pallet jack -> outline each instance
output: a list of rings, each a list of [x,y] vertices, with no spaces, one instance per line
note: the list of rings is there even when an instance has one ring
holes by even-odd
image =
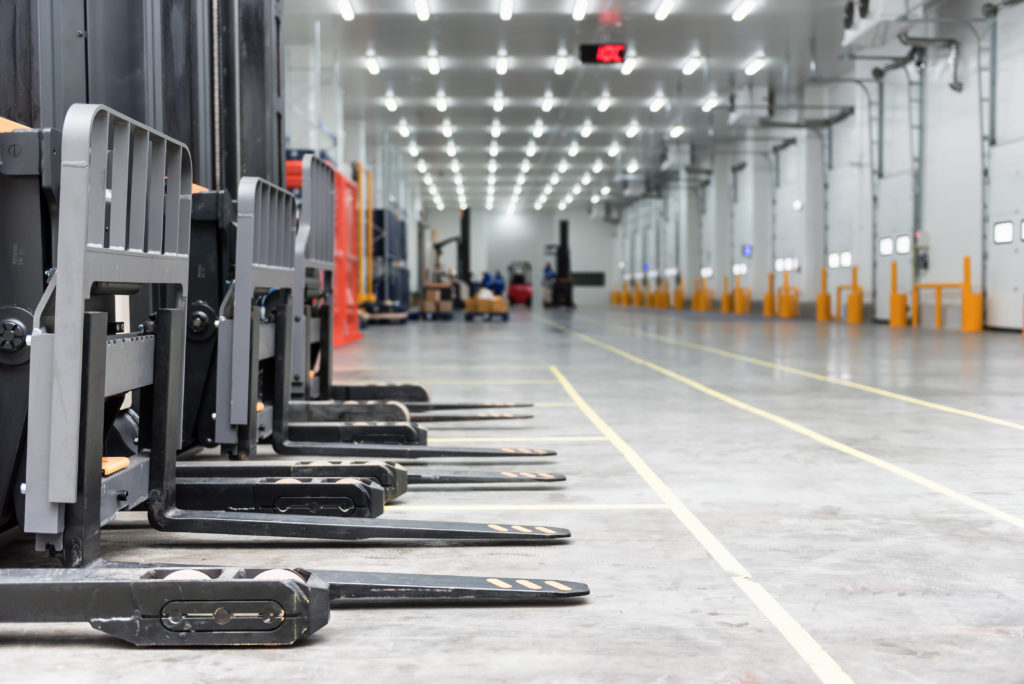
[[[175,464],[181,429],[191,170],[188,150],[179,143],[100,105],[72,105],[63,132],[32,130],[4,134],[3,154],[20,160],[0,166],[0,192],[19,216],[1,235],[20,256],[3,266],[3,339],[6,410],[23,404],[27,377],[28,409],[23,421],[9,421],[0,456],[0,512],[36,537],[37,550],[49,550],[67,568],[0,570],[0,621],[88,621],[99,629],[136,644],[163,645],[291,644],[327,624],[327,603],[359,599],[471,598],[478,599],[557,598],[588,593],[585,585],[561,582],[248,568],[199,568],[106,564],[100,558],[100,530],[119,510],[147,502],[151,524],[159,529],[290,536],[331,527],[323,518],[224,511],[184,512],[176,503]],[[153,284],[177,290],[177,302],[162,309],[137,332],[123,332],[110,318],[112,296],[132,295]],[[106,457],[104,444],[110,433],[110,400],[119,401],[127,390],[137,395],[139,453],[131,457]],[[53,241],[52,212],[59,192],[58,237]],[[387,536],[401,525],[384,523],[374,536]],[[22,334],[26,316],[31,316],[32,337]]]

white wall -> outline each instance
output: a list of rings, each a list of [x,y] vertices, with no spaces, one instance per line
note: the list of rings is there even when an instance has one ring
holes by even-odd
[[[475,281],[486,271],[502,270],[507,282],[509,262],[528,260],[532,266],[533,283],[537,296],[535,306],[541,305],[539,295],[545,262],[557,268],[556,256],[545,253],[546,245],[557,245],[559,238],[558,220],[564,218],[569,221],[571,267],[574,272],[600,271],[605,273],[605,287],[577,286],[573,293],[578,305],[606,303],[611,289],[617,283],[615,249],[615,226],[600,219],[591,218],[586,210],[574,209],[563,213],[522,209],[510,215],[503,211],[472,209],[470,225],[470,267]],[[437,228],[441,239],[459,235],[459,210],[447,209],[443,212],[428,211],[427,225]],[[457,257],[456,247],[452,245],[444,249],[441,262],[444,268],[455,268]]]

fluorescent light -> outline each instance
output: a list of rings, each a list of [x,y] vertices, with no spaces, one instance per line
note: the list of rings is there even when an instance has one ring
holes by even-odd
[[[521,173],[517,176],[516,182],[517,186],[521,186],[526,183],[526,178],[525,174]]]
[[[585,139],[590,137],[593,132],[593,125],[590,119],[588,117],[583,123],[580,130],[580,136]]]
[[[553,173],[549,178],[549,184],[552,186],[557,186],[560,181],[560,177],[557,173]]]
[[[502,90],[498,89],[495,93],[493,101],[493,111],[500,113],[504,109],[505,101]]]
[[[567,204],[563,201],[558,204],[558,207],[559,211],[565,211],[567,207]]]
[[[631,139],[635,137],[639,134],[640,130],[640,126],[639,122],[634,118],[628,125],[625,130],[626,137]]]
[[[410,141],[407,148],[408,154],[412,157],[418,157],[419,153],[419,148],[415,141]]]
[[[525,174],[529,172],[531,168],[530,162],[526,159],[523,159],[520,165],[520,171]]]
[[[598,100],[596,107],[599,112],[603,113],[607,111],[610,107],[611,103],[611,99],[610,95],[606,89],[602,94]]]
[[[495,159],[489,159],[487,166],[489,173],[493,174],[497,171],[498,165]]]
[[[445,206],[443,202],[444,201],[439,201],[435,203],[436,209],[439,211],[443,211],[445,210]]]
[[[534,138],[539,138],[543,136],[545,131],[544,123],[541,119],[537,119],[534,125],[532,130],[532,134]]]
[[[701,107],[701,112],[708,113],[720,105],[720,100],[716,93],[711,93],[704,98]]]
[[[732,13],[731,17],[734,22],[742,22],[756,8],[757,4],[756,0],[742,0]]]
[[[415,0],[415,10],[417,18],[422,22],[428,21],[430,17],[430,13],[429,0]]]
[[[403,117],[399,122],[398,127],[398,131],[401,137],[408,138],[410,134],[410,129],[407,120]]]
[[[680,137],[685,133],[686,129],[684,125],[678,124],[671,127],[669,134],[671,138],[676,139]]]
[[[461,169],[460,164],[457,159],[452,159],[450,166],[451,171],[455,174],[459,174]]]
[[[595,160],[595,161],[591,167],[591,171],[595,174],[598,174],[602,172],[604,168],[604,162],[599,158]]]
[[[496,157],[499,153],[499,146],[496,140],[492,140],[488,148],[489,156]]]
[[[447,111],[448,103],[446,95],[444,89],[439,89],[436,96],[435,101],[435,105],[438,112],[443,112]]]
[[[347,22],[353,21],[355,18],[355,13],[350,0],[338,0],[338,10],[343,20]]]
[[[608,156],[613,158],[619,155],[621,151],[621,148],[617,140],[611,143],[607,150]]]
[[[575,198],[571,193],[567,193],[563,200],[563,202],[567,205],[571,205],[573,202]]]
[[[551,111],[553,107],[554,103],[553,92],[548,88],[545,93],[541,102],[541,107],[542,111],[546,113]]]
[[[568,156],[573,158],[577,156],[580,150],[579,143],[574,139],[570,144],[567,150]]]
[[[487,181],[488,187],[488,192],[493,192],[493,187],[496,183],[496,177],[493,172],[488,175]],[[496,162],[494,168],[497,168]],[[488,166],[490,167],[490,162]]]
[[[692,75],[698,71],[706,62],[706,58],[698,52],[696,52],[688,56],[682,67],[682,73],[687,76]]]
[[[631,175],[636,173],[639,169],[639,164],[638,160],[634,158],[627,164],[626,169],[627,173]]]
[[[423,180],[424,184],[428,186],[432,186],[433,182],[432,176],[428,173],[424,173]],[[424,162],[423,163],[425,169],[425,162],[421,158],[420,162]]]
[[[649,109],[652,113],[656,113],[662,110],[667,103],[667,101],[664,95],[661,91],[658,91],[652,98],[649,103]]]
[[[514,12],[514,0],[500,0],[499,9],[499,18],[503,21],[510,21]]]
[[[512,201],[508,206],[506,212],[509,216],[515,213],[516,205],[516,201]]]
[[[491,125],[490,129],[490,133],[492,138],[497,138],[501,136],[502,128],[499,119],[494,118]]]
[[[573,4],[571,15],[574,21],[582,21],[586,15],[588,7],[588,0],[575,0]]]
[[[611,189],[607,184],[600,189],[600,193],[602,196],[606,196],[610,194],[611,190]]]
[[[432,75],[438,75],[441,68],[438,53],[435,47],[431,46],[428,51],[427,66],[428,72]]]
[[[560,46],[555,60],[554,69],[555,75],[560,76],[566,72],[568,65],[568,56],[565,48]]]
[[[498,51],[495,66],[496,73],[500,76],[506,74],[508,70],[508,63],[507,50],[502,46]]]
[[[416,166],[417,170],[422,174],[427,173],[428,167],[426,161],[423,159],[419,159]]]
[[[372,48],[367,50],[365,61],[365,65],[369,73],[375,76],[380,74],[381,70],[380,64]]]
[[[564,174],[569,168],[569,164],[567,160],[563,158],[558,162],[557,166],[557,170],[559,174]]]
[[[454,141],[449,140],[446,146],[446,154],[450,157],[455,157],[456,153],[456,147]]]
[[[767,64],[767,59],[763,53],[758,53],[747,62],[744,69],[745,74],[752,77],[762,70]]]
[[[445,118],[442,123],[442,135],[446,138],[451,138],[453,134],[453,127],[449,118]]]
[[[591,204],[595,205],[599,203],[600,201],[600,196],[597,194],[595,194],[591,196],[590,200]]]
[[[675,4],[675,0],[662,0],[657,6],[654,12],[653,18],[657,21],[663,21],[666,19],[673,9]]]
[[[582,191],[582,185],[578,183],[572,187],[572,194],[575,195],[579,195]]]
[[[636,57],[632,56],[627,56],[623,61],[620,68],[620,73],[625,76],[630,75],[635,69],[637,65],[637,61]]]
[[[588,172],[581,177],[580,183],[584,186],[589,186],[592,181],[592,175]]]
[[[534,140],[531,139],[528,143],[525,152],[526,156],[532,158],[537,152],[537,146]]]

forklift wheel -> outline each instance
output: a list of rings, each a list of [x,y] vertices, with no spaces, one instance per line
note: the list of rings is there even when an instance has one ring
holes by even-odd
[[[531,307],[532,303],[532,295],[530,298],[529,296],[525,302],[525,304],[528,308]]]

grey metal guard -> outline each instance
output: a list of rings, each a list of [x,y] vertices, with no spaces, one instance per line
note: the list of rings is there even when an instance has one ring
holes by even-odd
[[[292,384],[301,389],[306,383],[304,375],[307,363],[308,349],[308,329],[305,312],[305,291],[308,268],[324,272],[324,277],[330,278],[334,268],[335,228],[335,172],[327,163],[308,153],[302,160],[302,209],[295,245],[295,283],[292,294],[291,307],[293,318],[291,362],[292,373],[302,373]]]
[[[295,197],[288,191],[263,179],[246,176],[239,182],[235,261],[235,278],[233,290],[232,321],[221,320],[218,330],[218,346],[223,352],[218,355],[218,370],[229,370],[228,423],[223,420],[223,383],[218,382],[217,440],[227,443],[235,443],[235,426],[247,424],[250,398],[250,368],[251,340],[250,329],[244,322],[259,326],[260,321],[253,319],[253,299],[257,294],[277,290],[290,290],[294,283],[296,206]]]
[[[94,293],[131,293],[141,284],[176,284],[182,304],[187,296],[192,167],[188,149],[182,144],[142,124],[101,105],[74,104],[68,109],[63,130],[57,254],[57,267],[36,309],[33,325],[28,424],[25,532],[54,534],[60,532],[62,513],[60,504],[75,502],[78,474],[83,331],[86,302]],[[42,316],[52,299],[54,318],[52,333],[43,326]]]

